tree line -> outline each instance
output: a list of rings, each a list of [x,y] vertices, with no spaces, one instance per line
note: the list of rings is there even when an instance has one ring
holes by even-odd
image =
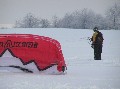
[[[96,26],[100,29],[113,29],[117,30],[119,29],[120,31],[120,4],[116,3],[113,6],[109,7],[110,8],[106,10],[106,12],[105,16],[100,15],[102,14],[97,14],[93,11],[86,8],[85,8],[81,10],[77,10],[71,13],[66,13],[64,17],[62,18],[56,17],[58,16],[53,16],[52,21],[50,21],[47,19],[40,19],[36,17],[31,13],[29,13],[21,20],[16,21],[15,26],[17,28],[66,28],[83,29],[91,29],[95,27]]]

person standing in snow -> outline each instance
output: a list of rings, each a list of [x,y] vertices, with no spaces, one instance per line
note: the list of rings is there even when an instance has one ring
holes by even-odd
[[[103,40],[103,35],[100,31],[99,32],[97,27],[96,27],[92,30],[94,31],[93,35],[91,39],[92,43],[92,47],[94,50],[94,60],[101,60],[101,56],[103,43],[104,38]]]

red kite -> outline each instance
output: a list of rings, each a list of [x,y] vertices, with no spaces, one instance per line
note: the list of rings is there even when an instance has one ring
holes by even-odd
[[[1,62],[1,58],[2,60],[3,56],[6,52],[6,51],[8,52],[14,57],[22,62],[22,64],[26,66],[31,63],[34,63],[39,71],[43,71],[48,69],[56,65],[57,67],[57,71],[60,72],[64,72],[65,70],[66,65],[64,59],[62,52],[60,43],[56,40],[51,38],[37,35],[27,34],[0,34],[0,67],[7,66],[2,63]],[[19,64],[15,63],[17,64],[7,65],[10,67],[18,68],[25,71],[32,72],[34,72],[28,68],[30,67],[24,68],[24,67],[22,68]]]

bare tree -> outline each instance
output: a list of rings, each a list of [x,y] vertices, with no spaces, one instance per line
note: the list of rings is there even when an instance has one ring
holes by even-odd
[[[74,20],[73,21],[74,25],[73,26],[74,28],[87,29],[94,28],[92,27],[96,26],[96,24],[101,24],[99,22],[101,21],[97,21],[98,19],[97,20],[98,16],[99,15],[97,15],[91,10],[85,8],[79,11],[75,11],[73,14]],[[102,17],[101,18],[102,20]]]
[[[86,29],[87,28],[86,24],[87,26],[88,18],[89,18],[88,14],[88,10],[86,8],[82,10],[81,13],[81,23],[82,29]]]
[[[50,26],[50,22],[46,19],[41,19],[40,24],[42,25],[40,27],[42,28],[46,28]]]
[[[119,4],[117,3],[116,3],[108,9],[106,13],[106,17],[108,21],[109,24],[108,25],[110,29],[120,29],[120,2]]]
[[[24,19],[20,21],[16,21],[16,27],[23,28],[39,28],[40,26],[40,20],[34,16],[32,15],[34,14],[29,13],[23,18]]]
[[[73,17],[70,13],[66,13],[66,14],[63,18],[62,20],[61,18],[60,24],[61,22],[61,27],[64,28],[72,28],[72,25]]]
[[[97,14],[96,14],[91,10],[89,10],[85,8],[86,9],[80,10],[78,10],[72,13],[67,13],[62,19],[57,22],[58,23],[60,27],[67,28],[83,29],[87,29],[94,28],[96,26],[97,26],[103,29],[104,25],[103,27],[104,23],[103,25],[104,20],[103,22],[103,17],[101,15]]]
[[[57,16],[53,16],[52,21],[52,27],[57,28],[59,27],[59,18]]]

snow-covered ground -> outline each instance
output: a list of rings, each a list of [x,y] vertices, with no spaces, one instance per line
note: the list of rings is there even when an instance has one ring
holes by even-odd
[[[93,32],[92,30],[82,29],[74,29],[54,28],[41,28],[35,29],[37,28],[34,28],[30,29],[0,29],[0,34],[9,33],[22,33],[27,34],[25,33],[31,34],[35,34],[43,36],[48,36],[57,40],[61,43],[63,53],[67,66],[67,74],[65,75],[52,75],[24,73],[13,73],[6,71],[0,71],[0,89],[120,89],[120,38],[120,30],[100,30],[103,34],[105,40],[104,41],[102,57],[102,60],[94,60],[93,54],[93,50],[91,47],[87,38],[92,36]]]

